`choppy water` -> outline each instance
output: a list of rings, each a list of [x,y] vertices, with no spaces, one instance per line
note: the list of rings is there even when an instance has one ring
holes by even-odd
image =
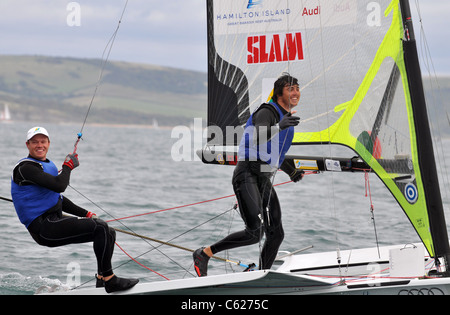
[[[231,180],[233,168],[205,165],[198,161],[174,162],[171,157],[172,146],[178,139],[171,139],[171,130],[87,126],[84,131],[84,141],[80,143],[78,150],[81,166],[72,173],[71,185],[103,209],[97,207],[69,186],[65,195],[76,203],[108,220],[189,204],[233,194]],[[364,174],[322,174],[307,176],[302,183],[285,185],[277,188],[283,211],[283,219],[286,237],[281,250],[293,251],[314,244],[314,251],[333,251],[339,246],[343,249],[375,246],[374,230],[370,219],[369,201],[365,196]],[[37,246],[17,218],[12,204],[0,200],[0,294],[32,294],[41,286],[65,286],[78,279],[71,276],[79,271],[82,283],[93,279],[96,264],[91,244],[75,245],[54,249]],[[229,233],[244,227],[236,211],[232,211],[185,234],[189,230],[225,212],[235,204],[235,198],[229,198],[218,201],[120,221],[138,233],[165,241],[180,236],[172,242],[192,249],[211,244]],[[130,236],[118,234],[118,243],[131,255],[138,258],[139,262],[171,279],[193,276],[191,253],[163,246],[156,250],[148,243]],[[418,238],[403,213],[378,179],[372,174],[371,185],[380,245],[399,244],[417,242]],[[34,126],[24,123],[0,124],[0,196],[10,198],[10,173],[16,162],[27,155],[25,144],[25,131]],[[60,166],[66,154],[72,151],[76,135],[80,127],[75,125],[46,125],[51,135],[50,159]],[[158,281],[165,280],[136,264],[116,247],[113,264],[118,275],[139,277],[143,281]],[[259,250],[258,245],[230,251],[230,258],[247,263],[257,262]],[[209,274],[240,271],[239,267],[212,261]],[[286,175],[278,173],[276,183],[289,181]],[[448,162],[450,154],[449,140],[443,144]],[[448,211],[448,187],[442,187]],[[302,146],[292,150],[297,153],[308,154]],[[121,223],[115,222],[111,226],[125,228]]]

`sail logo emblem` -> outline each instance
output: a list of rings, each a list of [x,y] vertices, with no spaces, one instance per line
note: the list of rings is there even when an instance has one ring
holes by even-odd
[[[283,35],[278,34],[254,36],[248,37],[247,42],[247,60],[248,64],[257,64],[292,61],[299,61],[304,59],[302,36],[301,32],[291,33]]]
[[[247,9],[253,8],[253,7],[257,6],[262,5],[263,0],[249,0],[248,3]]]
[[[406,185],[405,190],[405,196],[408,202],[412,204],[414,204],[417,202],[418,198],[418,192],[416,187],[414,184],[410,183],[411,184]]]

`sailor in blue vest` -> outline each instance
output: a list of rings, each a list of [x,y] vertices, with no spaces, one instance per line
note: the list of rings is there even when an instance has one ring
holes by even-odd
[[[279,168],[289,175],[292,181],[297,182],[303,178],[305,172],[296,170],[292,163],[285,162],[285,156],[291,146],[294,135],[294,127],[299,124],[300,118],[292,115],[297,112],[291,110],[298,105],[301,96],[297,79],[287,74],[279,78],[275,83],[272,101],[267,104],[262,104],[251,116],[247,122],[238,153],[238,163],[233,175],[233,186],[238,202],[240,212],[245,224],[245,230],[230,235],[213,245],[196,250],[193,255],[196,273],[200,277],[207,275],[207,267],[209,259],[218,252],[238,247],[250,245],[260,242],[265,232],[266,238],[261,254],[259,269],[270,269],[275,259],[284,237],[281,217],[281,209],[277,195],[272,185],[272,177]]]
[[[50,145],[50,139],[47,130],[41,127],[36,127],[28,130],[26,145],[29,152],[28,157],[20,160],[14,169],[11,181],[11,193],[16,211],[21,223],[25,225],[34,240],[40,245],[50,247],[57,247],[66,245],[93,242],[98,266],[97,287],[104,287],[108,293],[125,290],[134,286],[139,280],[119,278],[113,274],[111,262],[115,244],[115,230],[108,227],[107,223],[97,218],[95,214],[77,206],[67,198],[60,194],[66,190],[69,183],[72,170],[79,166],[78,154],[69,154],[65,160],[60,174],[54,163],[46,158]],[[63,216],[63,212],[73,215],[71,216]]]

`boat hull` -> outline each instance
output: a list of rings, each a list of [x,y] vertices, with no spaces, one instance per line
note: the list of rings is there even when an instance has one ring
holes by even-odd
[[[272,271],[257,271],[246,274],[236,274],[221,276],[215,276],[204,278],[158,282],[140,284],[130,290],[112,294],[127,295],[184,295],[188,296],[223,295],[308,295],[448,295],[450,291],[450,279],[446,278],[424,279],[384,280],[375,280],[362,282],[357,284],[337,283],[331,283],[331,281],[323,281],[310,276],[294,275]],[[52,292],[47,294],[66,295],[108,295],[103,288],[89,288],[77,290]]]
[[[445,295],[450,294],[450,278],[429,278],[424,276],[427,267],[433,265],[433,260],[426,256],[422,256],[424,274],[413,277],[403,277],[391,276],[392,258],[392,250],[405,249],[404,245],[378,248],[373,248],[345,251],[340,252],[342,265],[336,263],[336,252],[319,253],[288,256],[279,261],[277,270],[254,271],[187,279],[156,282],[139,284],[127,291],[115,293],[122,295],[227,295],[355,295]],[[103,288],[86,288],[67,291],[48,292],[45,294],[79,295],[107,295]]]

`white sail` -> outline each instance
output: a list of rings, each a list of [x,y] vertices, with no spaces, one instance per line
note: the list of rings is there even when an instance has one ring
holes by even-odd
[[[9,121],[11,120],[11,116],[8,105],[6,104],[4,104],[4,110],[0,112],[0,121]]]
[[[9,109],[7,104],[5,104],[4,111],[4,120],[8,121],[11,120],[11,117]]]

